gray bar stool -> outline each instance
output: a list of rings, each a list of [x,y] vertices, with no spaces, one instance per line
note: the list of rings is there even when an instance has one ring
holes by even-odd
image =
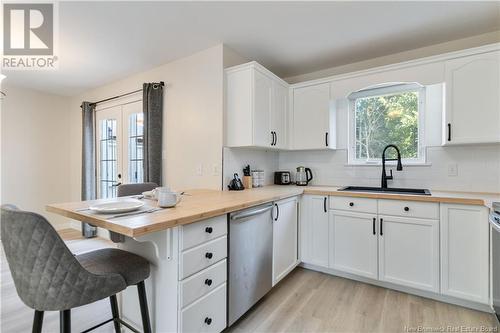
[[[122,320],[119,316],[116,294],[132,285],[137,285],[144,333],[151,331],[144,281],[150,275],[150,265],[147,260],[137,255],[122,250],[110,248],[90,252],[74,256],[49,222],[39,214],[20,210],[11,205],[2,205],[1,210],[1,240],[18,295],[27,306],[35,310],[32,332],[41,333],[44,311],[60,311],[60,332],[65,333],[71,332],[71,309],[109,297],[112,311],[112,318],[83,332],[88,332],[109,322],[114,321],[115,332],[119,333],[121,324],[135,332],[139,332]]]
[[[117,196],[119,197],[142,194],[143,192],[150,191],[158,187],[159,186],[155,183],[151,182],[147,182],[143,183],[140,183],[122,184],[117,187]]]

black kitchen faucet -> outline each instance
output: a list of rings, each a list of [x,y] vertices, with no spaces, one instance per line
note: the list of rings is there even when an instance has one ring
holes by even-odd
[[[403,170],[401,161],[401,157],[400,152],[397,146],[390,144],[385,147],[382,154],[382,169],[381,184],[381,188],[387,188],[387,180],[391,179],[392,181],[393,177],[392,170],[391,168],[390,173],[389,177],[386,173],[385,164],[386,161],[397,161],[397,165],[396,169],[397,171],[401,171]],[[386,150],[389,148],[393,148],[396,150],[397,154],[397,158],[395,159],[386,159],[385,156]]]

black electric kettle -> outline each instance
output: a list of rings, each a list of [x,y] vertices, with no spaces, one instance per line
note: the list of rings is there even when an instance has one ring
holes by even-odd
[[[244,187],[242,182],[237,173],[234,173],[234,177],[230,182],[228,186],[228,189],[231,190],[244,190]]]

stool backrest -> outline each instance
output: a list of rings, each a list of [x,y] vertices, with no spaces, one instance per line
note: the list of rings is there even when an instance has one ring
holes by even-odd
[[[106,278],[91,273],[84,269],[69,249],[51,224],[42,216],[38,214],[21,210],[12,205],[2,205],[0,218],[1,226],[1,240],[18,295],[27,306],[39,311],[59,311],[90,303],[89,300],[98,300],[99,293],[93,290],[97,287],[106,288]]]
[[[123,184],[117,187],[117,196],[120,197],[134,195],[139,195],[143,193],[143,192],[150,191],[158,187],[159,186],[155,183],[151,182],[147,182],[143,183]]]

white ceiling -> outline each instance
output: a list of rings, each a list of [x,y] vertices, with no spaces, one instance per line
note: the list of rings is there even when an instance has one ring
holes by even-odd
[[[168,62],[220,43],[224,43],[248,59],[257,60],[280,76],[286,77],[390,54],[456,39],[472,36],[500,29],[500,2],[421,2],[184,2],[59,2],[60,28],[59,70],[38,72],[28,71],[6,72],[7,82],[61,95],[74,95],[84,91]]]

